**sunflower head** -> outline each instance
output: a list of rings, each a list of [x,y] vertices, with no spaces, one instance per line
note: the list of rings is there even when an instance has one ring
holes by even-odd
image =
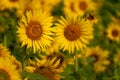
[[[120,42],[120,25],[118,24],[112,24],[107,28],[106,33],[107,31],[107,37],[111,40],[118,42]]]
[[[17,12],[19,16],[25,13],[27,12],[25,11],[29,11],[40,10],[41,9],[40,0],[24,0],[23,2],[22,0],[20,7]]]
[[[54,59],[49,59],[51,58],[42,60],[37,59],[37,63],[32,66],[33,67],[28,66],[26,70],[29,72],[32,72],[37,73],[44,76],[45,77],[49,80],[60,80],[61,75],[60,77],[59,73],[61,73],[63,71],[62,68],[58,68],[58,67],[60,63],[60,59],[57,60],[57,57],[52,58]]]
[[[20,3],[21,5],[22,0],[1,0],[1,4],[3,9],[9,9],[16,8],[16,9],[20,8]]]
[[[87,58],[94,58],[93,65],[94,63],[94,71],[97,73],[104,71],[107,65],[110,63],[108,59],[107,61],[109,53],[107,50],[103,50],[98,46],[95,47],[91,48],[88,48],[86,54],[85,54]]]
[[[0,80],[21,80],[20,76],[19,71],[18,72],[15,68],[15,65],[11,63],[10,59],[8,58],[2,59],[4,58],[0,58]]]
[[[9,73],[4,70],[5,69],[0,69],[0,80],[10,80],[10,75],[8,74]]]
[[[53,35],[51,27],[52,23],[52,17],[49,17],[46,12],[44,12],[37,10],[33,10],[35,11],[27,11],[25,15],[24,14],[19,22],[19,24],[18,31],[17,31],[20,42],[22,42],[22,47],[26,45],[27,45],[27,48],[29,48],[33,50],[33,52],[37,52],[38,50],[41,51],[45,48],[45,49],[49,47],[49,45],[50,47],[53,40],[53,39],[51,35]]]
[[[74,53],[75,50],[79,50],[77,51],[81,50],[86,47],[86,46],[93,37],[93,29],[92,24],[87,21],[86,21],[82,18],[79,16],[67,15],[64,19],[62,16],[60,20],[57,21],[60,23],[57,23],[55,28],[56,28],[55,34],[56,32],[56,39],[55,37],[57,45],[64,51],[67,50],[70,52],[68,53]]]
[[[75,9],[75,7],[77,3],[75,0],[68,0],[70,1],[66,0],[63,0],[64,7],[63,10],[65,14],[66,14],[70,13],[74,15],[78,15],[78,14]]]
[[[78,13],[82,15],[88,10],[95,10],[95,5],[96,7],[95,3],[91,0],[76,0],[78,1],[76,6],[75,7],[75,8]]]

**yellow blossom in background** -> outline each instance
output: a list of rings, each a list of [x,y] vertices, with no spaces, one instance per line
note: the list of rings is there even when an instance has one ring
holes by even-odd
[[[63,0],[64,7],[63,10],[65,14],[71,13],[69,14],[73,15],[78,15],[77,11],[75,9],[75,5],[77,4],[76,0]]]
[[[0,58],[0,80],[21,80],[20,74],[18,70],[16,70],[16,68],[14,64],[12,64],[10,60],[6,58],[7,59]]]
[[[56,29],[55,34],[56,32],[56,36],[55,40],[56,38],[56,43],[59,47],[59,48],[64,50],[62,51],[68,50],[70,54],[71,53],[74,53],[75,50],[81,50],[86,47],[86,46],[89,42],[92,38],[93,40],[93,29],[92,24],[91,24],[88,22],[87,22],[79,16],[76,16],[68,15],[64,18],[65,17],[60,17],[62,18],[57,21],[60,23],[56,23],[56,27],[55,27]]]
[[[2,10],[5,9],[10,9],[14,8],[18,9],[20,7],[22,0],[1,0],[0,3],[1,7],[2,5]]]
[[[36,10],[32,12],[30,11],[26,12],[26,14],[22,16],[21,20],[20,20],[17,33],[18,33],[18,36],[21,43],[22,41],[22,47],[26,45],[27,45],[27,48],[29,48],[33,49],[34,52],[41,51],[43,50],[41,49],[48,48],[50,45],[51,47],[51,45],[53,38],[50,36],[53,35],[51,27],[52,25],[52,17],[48,17],[46,13],[38,10],[36,12]]]
[[[51,13],[54,7],[60,3],[62,1],[60,0],[39,0],[40,2],[41,8],[43,11],[47,11],[49,16],[50,14],[51,16]]]
[[[106,68],[107,65],[111,63],[110,62],[108,59],[109,55],[109,52],[106,50],[101,49],[99,46],[95,46],[97,47],[89,48],[88,48],[85,54],[86,58],[94,58],[94,70],[96,73],[103,72]]]
[[[0,58],[6,58],[10,57],[10,51],[7,49],[9,48],[7,48],[1,44],[0,45]]]
[[[109,38],[111,40],[115,41],[119,43],[120,41],[120,25],[118,24],[113,24],[115,23],[111,24],[110,24],[106,30],[107,34],[107,36],[106,34],[107,38]]]
[[[94,0],[78,0],[76,1],[77,5],[76,3],[75,8],[78,14],[79,13],[81,15],[82,15],[88,10],[95,10],[96,6],[95,2],[92,1]]]
[[[37,10],[41,10],[40,0],[25,0],[20,3],[22,3],[19,8],[17,12],[18,16],[20,16],[26,12],[27,10],[30,11],[28,10],[32,11]]]

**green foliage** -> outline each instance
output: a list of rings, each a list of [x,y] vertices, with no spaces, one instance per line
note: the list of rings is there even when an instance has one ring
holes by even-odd
[[[28,80],[48,80],[46,78],[39,74],[34,73],[30,73],[27,72],[23,74],[27,77],[25,78],[28,78]]]

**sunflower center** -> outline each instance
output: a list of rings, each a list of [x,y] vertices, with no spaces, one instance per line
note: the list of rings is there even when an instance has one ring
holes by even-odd
[[[45,4],[45,1],[43,0],[41,0],[40,4],[43,5]]]
[[[10,2],[17,2],[19,0],[10,0]]]
[[[37,40],[41,38],[42,34],[42,29],[41,25],[37,22],[31,21],[26,28],[26,33],[29,38],[33,40]]]
[[[94,63],[96,63],[97,62],[99,58],[97,54],[96,56],[96,53],[93,54],[89,57],[93,57],[94,59]]]
[[[79,4],[79,6],[80,10],[85,11],[86,10],[88,6],[86,2],[85,1],[81,1]]]
[[[11,80],[10,76],[4,69],[0,69],[0,80]]]
[[[113,31],[112,29],[112,34],[114,37],[118,37],[119,35],[119,31],[115,29]]]
[[[76,40],[80,37],[81,31],[80,33],[80,28],[76,25],[69,25],[65,28],[64,33],[65,39],[66,37],[69,41],[73,41]]]
[[[48,66],[41,66],[37,68],[36,69],[34,72],[42,75],[48,79],[49,80],[56,80],[55,75],[56,77],[56,73],[51,70]]]

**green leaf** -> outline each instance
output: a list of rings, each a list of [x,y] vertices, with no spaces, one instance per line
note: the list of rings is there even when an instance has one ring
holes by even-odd
[[[29,80],[48,80],[46,78],[39,74],[35,73],[30,73],[26,72],[25,75]]]
[[[112,80],[112,78],[108,77],[103,77],[102,80]]]

